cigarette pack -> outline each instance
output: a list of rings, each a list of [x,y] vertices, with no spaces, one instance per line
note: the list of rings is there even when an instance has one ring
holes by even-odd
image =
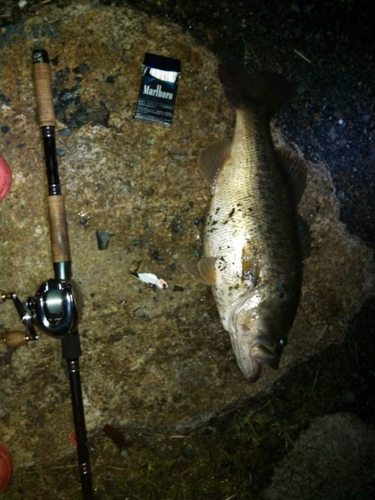
[[[156,55],[146,52],[142,67],[142,77],[137,104],[135,117],[141,119],[168,125],[172,125],[173,115],[177,93],[178,83],[181,70],[180,60]]]

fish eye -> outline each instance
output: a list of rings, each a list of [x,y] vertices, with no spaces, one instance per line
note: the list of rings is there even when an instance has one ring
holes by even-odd
[[[286,338],[280,338],[278,344],[279,342],[279,347],[286,347],[284,346],[288,343],[287,342]]]

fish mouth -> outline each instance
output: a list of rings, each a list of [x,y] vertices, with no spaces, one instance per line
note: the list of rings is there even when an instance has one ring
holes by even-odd
[[[249,382],[253,383],[255,382],[259,379],[261,372],[262,368],[261,363],[254,359],[252,361],[252,370],[250,374],[249,373],[245,373],[241,366],[240,367],[242,372],[245,376]]]
[[[273,348],[266,336],[260,335],[250,344],[232,343],[234,352],[237,360],[238,365],[245,378],[250,382],[256,382],[260,377],[263,364],[267,364],[273,369],[277,370],[279,366],[280,356]]]
[[[263,337],[258,337],[254,342],[251,351],[253,358],[260,364],[266,364],[272,368],[276,370],[279,368],[280,354],[275,351],[267,340]]]
[[[239,358],[236,352],[237,363],[242,373],[247,380],[252,383],[257,381],[261,375],[262,364],[255,359],[250,356],[246,358],[244,357]]]

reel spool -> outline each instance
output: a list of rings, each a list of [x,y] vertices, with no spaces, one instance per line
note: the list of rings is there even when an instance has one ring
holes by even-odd
[[[36,293],[35,297],[29,297],[23,304],[19,299],[15,292],[6,293],[2,291],[1,296],[2,302],[8,300],[12,300],[20,317],[21,322],[25,325],[25,332],[13,330],[6,333],[4,341],[10,347],[16,348],[26,344],[30,340],[38,340],[38,335],[34,327],[36,325],[49,335],[60,340],[64,338],[65,336],[76,332],[82,315],[82,309],[83,303],[80,288],[74,280],[64,281],[54,279],[50,279],[41,284]]]

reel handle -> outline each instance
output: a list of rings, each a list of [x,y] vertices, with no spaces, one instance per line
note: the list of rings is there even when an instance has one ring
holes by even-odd
[[[15,292],[6,293],[5,291],[0,291],[1,303],[5,303],[5,301],[10,300],[12,301],[16,309],[20,319],[25,328],[24,332],[16,330],[8,331],[5,335],[3,340],[8,347],[15,348],[25,345],[28,341],[32,340],[34,341],[38,339],[38,335],[33,325],[34,317],[33,311],[30,308],[30,301],[27,301],[24,305],[20,300]]]
[[[34,323],[52,337],[62,340],[67,336],[76,334],[82,315],[83,301],[81,291],[79,285],[73,280],[61,280],[51,279],[42,283],[39,287],[35,297],[29,297],[23,304],[20,300],[15,292],[8,293],[1,291],[1,304],[7,300],[11,300],[15,306],[21,321],[25,327],[25,332],[14,330],[7,332],[5,335],[4,341],[7,346],[15,348],[24,345],[30,340],[38,340],[38,335],[34,327]]]
[[[25,333],[26,332],[18,331],[10,331],[5,334],[4,339],[4,343],[9,347],[14,349],[20,347],[24,345],[30,340]]]

